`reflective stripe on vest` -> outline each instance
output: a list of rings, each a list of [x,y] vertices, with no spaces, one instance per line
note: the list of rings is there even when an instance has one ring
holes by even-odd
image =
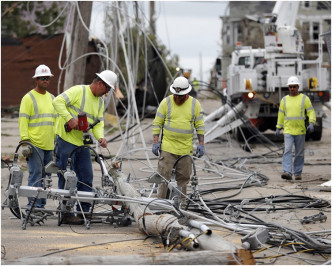
[[[39,111],[36,99],[35,98],[31,92],[28,92],[29,96],[30,96],[33,103],[34,109],[34,115],[30,116],[24,113],[20,114],[20,117],[25,117],[29,119],[29,120],[43,118],[49,118],[47,117],[56,118],[57,116],[57,115],[49,113],[39,114]],[[48,126],[54,126],[54,122],[47,121],[45,122],[38,122],[34,123],[30,122],[28,123],[28,127]],[[54,97],[55,96],[51,95],[52,99],[54,99]]]
[[[285,110],[284,112],[285,116],[285,120],[304,120],[306,119],[304,115],[304,109],[305,97],[306,97],[304,94],[302,99],[301,106],[301,110],[300,115],[302,116],[298,117],[288,117],[287,114],[286,101],[286,97],[284,97],[284,104]],[[309,107],[308,110],[310,109]]]
[[[191,129],[189,130],[181,129],[170,127],[171,117],[171,100],[169,95],[166,99],[167,99],[168,111],[167,116],[168,118],[167,125],[164,125],[164,128],[170,131],[178,133],[191,134],[195,133],[194,132],[193,121],[194,123],[195,113],[196,100],[197,99],[193,98],[192,103],[192,118],[190,122],[191,126]]]
[[[86,88],[83,84],[82,86],[83,90],[83,94],[80,108],[75,107],[74,105],[70,104],[70,100],[64,91],[62,94],[61,94],[65,100],[67,104],[67,107],[73,109],[78,115],[80,112],[84,112],[86,89]],[[93,121],[96,121],[98,118],[101,122],[102,121],[105,119],[102,117],[96,117],[86,112],[85,112],[88,118],[89,118]],[[103,99],[99,98],[99,102],[98,113],[99,113],[102,106],[102,100]],[[71,115],[73,118],[78,119],[78,116],[68,110],[68,111]]]

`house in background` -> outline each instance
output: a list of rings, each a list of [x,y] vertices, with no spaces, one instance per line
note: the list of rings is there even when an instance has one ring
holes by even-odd
[[[226,77],[227,68],[231,62],[231,54],[234,50],[238,42],[243,46],[252,46],[252,48],[264,48],[264,37],[262,24],[256,22],[249,19],[247,15],[257,16],[262,18],[271,14],[275,5],[276,1],[230,1],[229,6],[228,15],[221,16],[222,24],[222,54],[219,63],[221,63],[220,75]],[[304,43],[304,52],[306,60],[312,60],[317,58],[318,54],[318,43],[320,35],[330,30],[331,22],[331,1],[300,1],[296,23],[296,27],[301,33]],[[330,61],[328,51],[326,45],[323,45],[323,55],[324,67],[330,68]]]
[[[319,37],[324,33],[330,30],[331,26],[331,1],[302,1],[300,4],[299,11],[297,17],[297,22],[296,26],[301,32],[304,43],[304,53],[308,57],[304,59],[311,60],[315,60],[318,56],[318,51]],[[327,45],[323,45],[323,61],[326,62],[330,62],[330,61],[327,49]],[[326,67],[330,67],[328,64]]]
[[[19,107],[22,97],[36,85],[32,77],[37,66],[43,64],[49,66],[54,77],[52,79],[49,87],[49,91],[56,96],[65,90],[63,87],[65,75],[65,70],[61,72],[59,68],[59,64],[64,65],[64,58],[66,58],[66,49],[63,49],[61,63],[59,59],[63,38],[63,34],[58,34],[50,36],[34,34],[25,38],[19,39],[15,39],[4,36],[1,37],[1,105],[2,111]],[[90,84],[96,73],[100,71],[101,63],[100,58],[96,55],[88,55],[87,60],[84,84]],[[97,47],[95,41],[89,41],[88,52],[97,52]]]

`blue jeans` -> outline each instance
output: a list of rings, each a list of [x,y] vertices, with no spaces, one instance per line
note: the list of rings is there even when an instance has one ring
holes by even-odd
[[[28,186],[41,187],[43,187],[42,170],[42,165],[41,160],[43,163],[45,167],[49,162],[53,160],[53,150],[43,150],[35,146],[36,150],[32,148],[32,154],[28,159],[27,157],[27,162],[29,174],[28,181]],[[38,208],[43,208],[46,204],[46,199],[37,199],[37,200],[34,206]],[[29,197],[28,200],[28,207],[32,205],[33,198]],[[39,153],[40,157],[38,155]]]
[[[305,135],[296,135],[284,134],[284,152],[282,160],[282,163],[283,171],[288,173],[288,174],[292,175],[292,165],[293,167],[292,159],[292,149],[295,144],[294,168],[293,168],[294,172],[294,175],[301,175],[304,164],[304,153],[305,139]]]
[[[86,147],[78,148],[71,156],[72,161],[71,165],[71,169],[75,171],[78,179],[77,188],[78,191],[84,191],[91,192],[92,190],[93,175],[92,164],[91,160],[90,149]],[[57,136],[56,139],[56,165],[61,168],[59,169],[66,170],[68,158],[73,150],[79,146],[77,146],[65,141],[61,137]],[[59,180],[58,184],[58,188],[63,189],[65,184],[65,180],[62,174],[58,174]],[[84,212],[89,212],[91,204],[82,202],[81,205]],[[77,205],[77,211],[81,211],[79,205]]]

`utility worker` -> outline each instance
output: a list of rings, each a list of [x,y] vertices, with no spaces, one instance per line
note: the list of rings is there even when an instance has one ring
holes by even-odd
[[[192,83],[193,85],[194,90],[197,91],[199,88],[199,83],[197,79],[195,78],[194,78]]]
[[[56,113],[52,104],[54,96],[47,91],[52,75],[50,68],[45,65],[39,65],[35,70],[35,75],[31,78],[35,79],[36,87],[28,92],[22,99],[21,101],[19,113],[19,121],[20,141],[27,141],[34,145],[36,149],[32,149],[27,155],[27,164],[29,173],[28,180],[28,186],[43,187],[42,164],[46,165],[53,160],[53,155],[55,135],[55,131]],[[33,207],[45,209],[46,199],[38,199]],[[35,215],[42,215],[41,211],[48,214],[52,214],[45,210],[36,210]],[[28,198],[28,207],[30,207],[32,203],[32,198]],[[31,148],[29,145],[27,148]]]
[[[192,88],[188,81],[185,77],[177,77],[170,87],[170,91],[174,94],[163,99],[159,106],[154,120],[152,124],[153,140],[152,152],[157,156],[160,154],[158,164],[158,170],[159,174],[169,181],[171,177],[171,172],[174,164],[182,155],[193,155],[193,136],[195,128],[198,138],[199,144],[197,148],[197,152],[200,157],[204,155],[204,135],[205,129],[201,106],[198,100],[188,95]],[[183,156],[177,163],[175,177],[178,186],[182,188],[181,205],[185,206],[186,185],[188,184],[192,170],[192,159],[188,156]],[[157,198],[166,198],[167,194],[168,184],[162,183],[158,188]],[[160,132],[162,132],[162,139],[159,141]]]
[[[107,148],[107,141],[104,137],[104,120],[103,116],[104,108],[104,102],[102,96],[112,90],[115,91],[115,85],[117,81],[117,75],[108,69],[97,74],[90,85],[77,85],[70,88],[55,98],[53,102],[53,106],[58,112],[60,116],[56,127],[56,164],[60,169],[65,170],[67,166],[67,162],[70,155],[74,149],[76,150],[71,157],[72,161],[71,165],[76,174],[78,179],[77,190],[92,192],[93,172],[90,153],[90,149],[86,147],[76,148],[83,145],[83,132],[78,130],[78,114],[82,112],[86,113],[88,123],[92,124],[99,119],[100,121],[91,130],[95,138],[99,142],[102,147]],[[84,224],[83,215],[76,216],[72,215],[64,215],[62,223],[67,224]],[[91,203],[81,203],[82,211],[77,204],[77,211],[89,212]],[[58,186],[61,190],[64,188],[65,182],[64,177],[60,174],[58,174],[59,179]],[[72,129],[69,133],[65,129],[66,123]]]
[[[288,80],[289,95],[286,96],[281,100],[279,109],[277,125],[276,126],[276,136],[279,136],[281,130],[283,127],[284,135],[284,152],[282,160],[283,174],[281,175],[281,179],[292,180],[292,174],[293,172],[296,180],[301,180],[303,176],[301,176],[304,163],[304,149],[306,132],[305,123],[306,118],[305,113],[306,113],[309,119],[309,125],[306,130],[310,133],[314,132],[314,125],[316,121],[316,115],[310,100],[309,97],[299,92],[299,79],[295,76],[291,76]],[[292,149],[295,145],[295,150],[294,165],[292,162]]]

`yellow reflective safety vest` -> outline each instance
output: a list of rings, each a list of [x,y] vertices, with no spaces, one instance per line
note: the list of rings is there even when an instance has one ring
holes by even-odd
[[[34,88],[24,96],[21,101],[19,113],[19,122],[20,140],[29,140],[35,146],[43,150],[54,150],[55,126],[57,114],[52,104],[54,97],[51,93],[47,92],[47,90],[45,94],[38,93]]]
[[[104,120],[103,116],[104,108],[104,102],[102,98],[94,96],[91,90],[89,85],[77,85],[70,88],[61,94],[56,97],[53,101],[53,105],[55,109],[59,114],[59,118],[56,127],[56,134],[60,136],[64,140],[74,145],[79,146],[83,145],[83,132],[78,130],[71,130],[70,132],[66,132],[64,126],[66,122],[73,118],[78,119],[78,114],[82,112],[86,113],[88,123],[91,124],[95,122],[98,118],[101,121],[92,128],[94,129],[90,129],[97,141],[101,138],[104,138]]]
[[[309,123],[315,124],[316,118],[315,112],[309,97],[301,93],[296,96],[284,96],[280,103],[278,115],[278,119],[276,127],[280,129],[284,127],[284,133],[294,135],[302,135],[306,134],[305,120],[307,115],[309,119]]]
[[[162,100],[159,106],[154,120],[152,124],[152,129],[153,135],[159,135],[162,129],[162,139],[161,150],[177,155],[193,154],[193,136],[195,129],[197,134],[204,135],[205,131],[204,121],[200,104],[198,100],[190,96],[182,105],[176,105],[174,101],[174,96],[172,95]]]

